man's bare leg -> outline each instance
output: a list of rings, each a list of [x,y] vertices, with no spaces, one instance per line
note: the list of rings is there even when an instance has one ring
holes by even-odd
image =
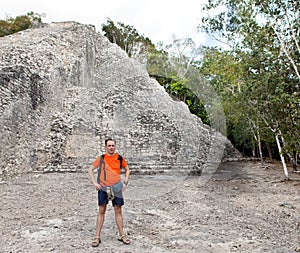
[[[100,242],[101,243],[100,235],[101,231],[104,221],[105,214],[107,205],[100,205],[99,208],[98,217],[97,215],[96,230],[96,235],[95,239],[91,245],[95,247],[98,246]]]
[[[118,205],[115,205],[114,207],[115,215],[115,219],[119,232],[120,235],[120,239],[119,240],[126,244],[128,244],[131,242],[127,239],[126,239],[123,228],[123,224],[122,211],[122,207]]]

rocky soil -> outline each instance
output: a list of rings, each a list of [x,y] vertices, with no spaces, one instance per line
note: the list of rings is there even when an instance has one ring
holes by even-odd
[[[119,243],[112,206],[109,204],[102,233],[102,242],[98,248],[91,248],[91,242],[94,235],[97,210],[96,192],[90,182],[86,173],[32,173],[4,179],[0,183],[0,253],[17,252],[63,252],[81,253],[96,252],[212,252],[216,253],[239,252],[247,253],[264,252],[300,252],[300,175],[291,173],[291,181],[282,181],[283,175],[280,164],[270,163],[263,167],[254,162],[228,162],[222,164],[207,182],[203,183],[199,177],[172,178],[163,176],[149,176],[133,175],[125,192],[126,202],[123,210],[125,231],[132,242],[129,246]]]

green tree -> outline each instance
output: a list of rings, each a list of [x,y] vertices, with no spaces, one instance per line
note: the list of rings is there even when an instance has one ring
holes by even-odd
[[[208,100],[208,94],[211,89],[207,85],[207,83],[199,72],[199,60],[202,52],[201,48],[197,48],[195,44],[191,38],[178,38],[174,35],[172,43],[165,45],[161,42],[158,44],[159,52],[155,55],[151,55],[151,61],[148,61],[147,68],[151,76],[162,76],[166,77],[166,80],[171,79],[171,83],[167,83],[164,88],[172,95],[183,101],[188,105],[191,112],[201,118],[203,123],[210,125],[218,131],[222,132],[222,124],[220,124],[220,117],[216,113],[216,106],[220,106],[218,103],[212,104],[213,99]],[[207,102],[210,106],[208,111]],[[210,109],[211,113],[207,113]],[[209,94],[210,98],[212,94]]]
[[[299,58],[300,54],[299,45],[299,2],[280,0],[256,1],[227,0],[229,1],[212,1],[204,8],[208,12],[218,7],[221,11],[217,15],[205,17],[201,29],[219,36],[231,46],[230,53],[236,58],[239,74],[240,99],[246,101],[241,104],[242,111],[247,116],[247,125],[256,131],[256,140],[259,146],[263,142],[270,141],[270,133],[272,133],[276,142],[284,169],[285,176],[289,177],[285,162],[285,156],[289,157],[292,161],[296,160],[295,154],[299,153],[299,79]],[[214,80],[221,80],[220,86],[229,89],[238,84],[231,81],[222,81],[222,75],[215,76],[211,73],[210,77]],[[229,67],[227,62],[223,61],[224,68]],[[206,70],[214,69],[212,63]],[[239,100],[233,99],[235,103]]]
[[[9,17],[4,20],[0,20],[0,37],[1,37],[15,33],[19,31],[25,30],[29,28],[34,24],[40,23],[42,22],[41,17],[42,16],[33,12],[30,12],[25,15],[18,16],[14,18]]]
[[[112,43],[116,43],[118,45],[127,53],[129,57],[135,58],[139,58],[141,62],[145,62],[146,56],[151,52],[156,52],[155,45],[151,41],[151,40],[143,35],[140,35],[136,29],[133,26],[127,25],[121,22],[114,23],[109,17],[106,24],[102,24],[102,30],[104,34]]]

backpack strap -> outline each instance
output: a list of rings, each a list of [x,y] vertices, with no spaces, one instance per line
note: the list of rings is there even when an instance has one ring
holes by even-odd
[[[104,175],[104,181],[106,181],[106,173],[105,169],[104,156],[106,154],[102,154],[100,158],[100,161],[98,171],[97,181],[100,185],[101,180],[100,182],[100,177],[102,168],[102,164],[104,164],[104,169],[103,167]]]
[[[120,171],[122,168],[123,157],[122,156],[118,154],[118,159],[120,162]]]

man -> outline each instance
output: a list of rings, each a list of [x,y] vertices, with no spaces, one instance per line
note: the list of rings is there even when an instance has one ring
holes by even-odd
[[[104,221],[105,214],[107,205],[111,196],[110,194],[112,191],[114,195],[112,201],[114,209],[115,215],[115,219],[119,232],[121,238],[117,239],[125,244],[130,244],[130,241],[126,237],[124,233],[123,226],[122,209],[122,205],[124,205],[123,192],[127,186],[130,173],[126,160],[119,155],[115,152],[116,148],[116,141],[110,138],[105,141],[105,145],[106,153],[96,159],[88,169],[88,173],[93,184],[98,192],[98,199],[99,211],[97,219],[96,228],[96,236],[92,243],[92,247],[97,247],[101,243],[100,234]],[[125,168],[125,179],[122,186],[121,179],[121,168]],[[93,170],[100,168],[96,181]],[[114,187],[121,184],[120,192],[114,192]]]

